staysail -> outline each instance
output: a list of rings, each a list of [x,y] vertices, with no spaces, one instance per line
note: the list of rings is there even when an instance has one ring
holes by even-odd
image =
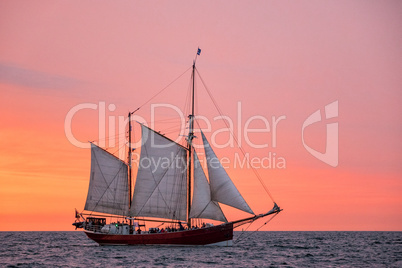
[[[220,162],[209,143],[204,134],[201,131],[203,141],[207,164],[211,191],[211,199],[246,212],[251,214],[255,214],[253,212],[239,192],[222,166]]]
[[[139,216],[163,218],[181,220],[185,221],[187,216],[186,214],[187,206],[187,185],[186,170],[187,149],[143,125],[142,125],[142,144],[140,158],[132,203],[130,211],[130,215],[135,217]]]
[[[90,181],[87,198],[84,210],[117,215],[127,215],[128,211],[128,167],[125,163],[113,155],[93,144],[91,144],[91,168]]]
[[[194,151],[194,186],[192,204],[190,214],[190,218],[204,218],[227,222],[226,218],[223,213],[218,203],[218,202],[211,200],[211,190],[205,174],[199,161],[197,154]]]

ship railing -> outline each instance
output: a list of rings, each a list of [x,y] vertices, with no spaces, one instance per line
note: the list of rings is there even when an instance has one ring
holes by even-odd
[[[101,230],[103,226],[104,225],[87,225],[83,228],[86,230],[94,232],[101,232]]]

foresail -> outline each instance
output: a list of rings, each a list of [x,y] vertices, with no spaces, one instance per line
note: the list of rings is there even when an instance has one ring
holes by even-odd
[[[90,181],[87,198],[84,210],[119,215],[127,215],[128,211],[128,168],[125,163],[113,155],[93,144],[91,144],[91,168]]]
[[[192,204],[190,214],[190,218],[204,218],[227,222],[226,218],[223,213],[219,205],[216,201],[211,200],[211,189],[204,172],[200,163],[197,155],[194,150],[194,186]]]
[[[220,162],[206,138],[204,134],[201,131],[203,141],[207,164],[208,169],[208,173],[211,190],[211,196],[212,200],[216,201],[252,214],[254,214],[253,212],[241,195],[222,166]]]
[[[187,177],[186,168],[187,150],[183,147],[143,125],[142,125],[142,138],[143,144],[141,148],[140,160],[138,170],[134,192],[132,203],[130,211],[130,215],[135,216],[154,217],[181,220],[185,221],[187,217]]]

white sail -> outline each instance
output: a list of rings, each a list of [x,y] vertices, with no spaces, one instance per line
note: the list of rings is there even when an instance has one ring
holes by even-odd
[[[206,138],[204,134],[201,131],[203,141],[207,164],[208,170],[208,174],[210,183],[211,191],[211,196],[212,200],[216,201],[252,214],[254,214],[253,212],[239,192],[222,166],[220,162]]]
[[[190,218],[204,218],[227,222],[226,218],[223,213],[219,205],[216,201],[211,200],[211,189],[201,165],[197,155],[194,151],[194,186],[192,204],[190,214]]]
[[[142,125],[142,144],[140,159],[130,215],[137,216],[164,218],[181,220],[185,221],[187,216],[187,171],[186,167],[187,149],[165,137]]]
[[[85,206],[85,210],[118,215],[127,215],[128,211],[128,167],[125,163],[113,155],[93,144],[91,144],[91,168],[90,181],[87,198]]]

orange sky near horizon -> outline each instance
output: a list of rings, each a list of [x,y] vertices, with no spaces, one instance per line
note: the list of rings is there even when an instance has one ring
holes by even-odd
[[[278,1],[202,1],[141,2],[137,1],[68,2],[38,1],[33,2],[3,1],[0,6],[0,231],[73,230],[74,209],[83,210],[89,181],[90,150],[76,147],[66,138],[65,119],[70,110],[80,104],[115,104],[116,111],[106,110],[105,115],[116,119],[139,107],[191,66],[197,47],[203,50],[197,61],[197,68],[225,115],[233,120],[235,133],[253,116],[265,117],[272,126],[272,117],[287,116],[277,126],[276,148],[272,145],[273,132],[248,134],[249,139],[256,144],[268,144],[267,148],[251,148],[242,131],[240,139],[250,156],[260,159],[272,152],[286,160],[286,168],[269,167],[257,169],[275,200],[285,210],[261,230],[376,230],[402,231],[402,124],[402,77],[399,72],[402,68],[402,3],[398,1],[305,1],[290,3]],[[312,125],[305,130],[305,143],[321,152],[325,150],[325,123],[339,122],[339,166],[332,167],[315,158],[304,148],[301,135],[303,122],[314,112],[335,101],[339,103],[339,117]],[[271,209],[272,203],[251,170],[230,166],[228,172],[255,213],[261,213]],[[137,114],[149,119],[151,104],[166,103],[183,109],[191,75],[188,71],[183,77],[141,109]],[[99,110],[86,109],[76,113],[72,121],[72,132],[78,141],[98,140]],[[197,112],[212,121],[212,132],[222,127],[222,122],[212,120],[218,114],[209,100],[200,80],[197,80]],[[218,156],[234,158],[235,148],[215,149]],[[229,210],[227,217],[232,220],[245,215]],[[249,127],[262,128],[261,122],[253,121]],[[158,121],[167,114],[160,110],[156,114]],[[225,133],[216,136],[219,142],[225,142]],[[257,228],[265,222],[259,221],[249,229]],[[241,121],[237,108],[241,101]],[[109,131],[109,120],[106,124],[106,135]],[[168,125],[155,125],[162,130]],[[213,133],[205,132],[210,139]]]

